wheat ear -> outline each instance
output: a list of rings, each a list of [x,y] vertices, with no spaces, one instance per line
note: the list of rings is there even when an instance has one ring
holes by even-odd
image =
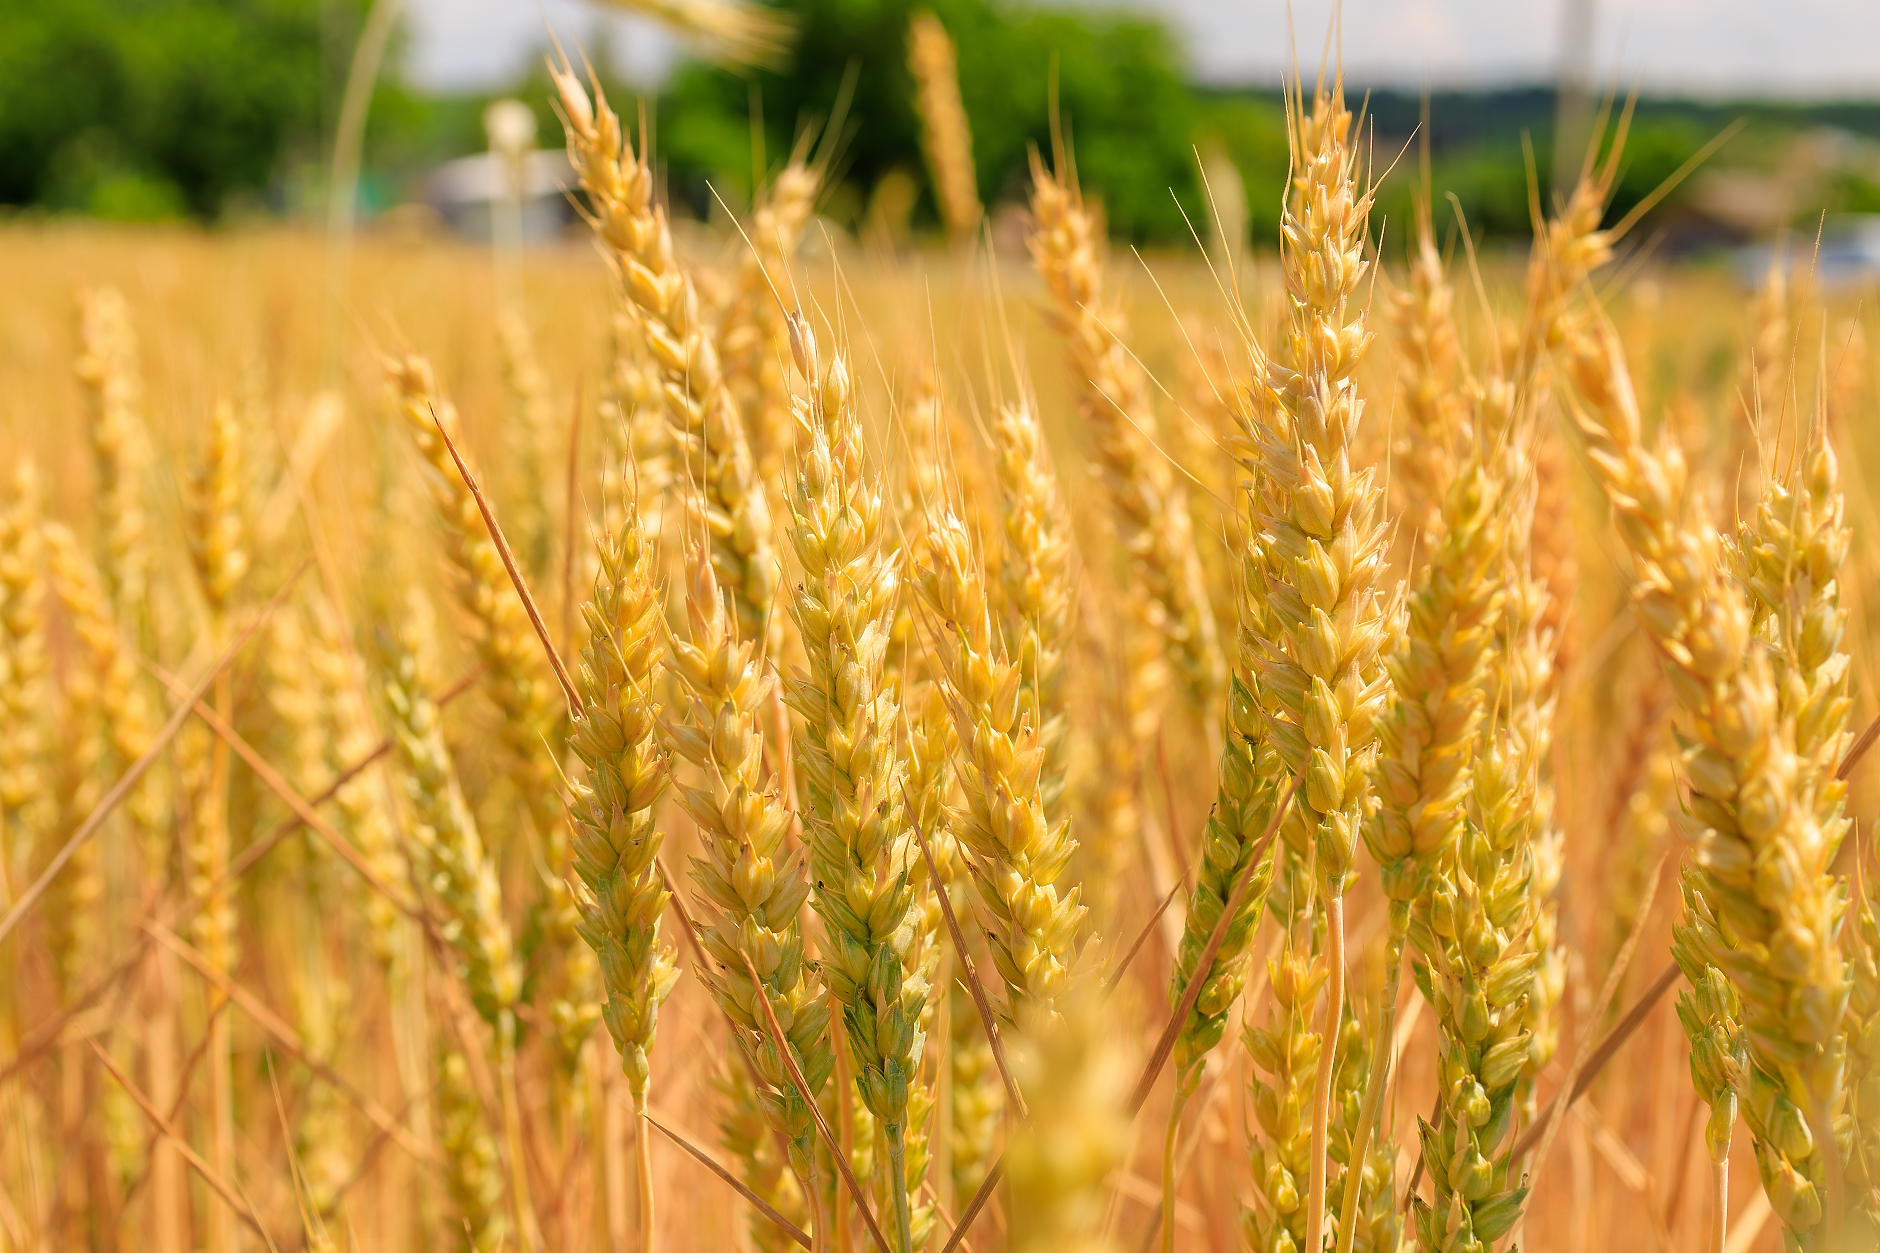
[[[496,323],[500,367],[508,402],[504,434],[514,479],[517,522],[511,523],[520,557],[531,582],[539,583],[549,569],[555,529],[549,514],[549,483],[543,453],[554,423],[553,400],[550,381],[537,356],[534,340],[526,321],[513,309],[506,308],[498,312]]]
[[[212,408],[202,454],[190,486],[186,523],[189,552],[208,613],[209,637],[219,642],[227,630],[237,588],[249,565],[244,547],[242,434],[234,405],[222,400]],[[205,894],[196,921],[197,940],[214,969],[225,976],[235,969],[236,920],[234,903],[225,883],[231,844],[228,745],[218,737],[207,748],[207,761],[197,775],[187,852],[192,883]],[[210,1080],[213,1164],[225,1176],[234,1163],[235,1119],[229,1016],[219,1011],[226,997],[212,990],[207,1057]],[[212,1211],[208,1241],[211,1251],[224,1253],[234,1245],[233,1215],[224,1207]],[[225,670],[216,680],[213,705],[226,723],[233,715],[231,678]]]
[[[10,883],[40,851],[34,847],[51,817],[45,804],[47,729],[44,722],[48,701],[43,577],[40,556],[42,542],[37,471],[30,460],[22,460],[14,469],[4,506],[0,508],[0,712],[0,843],[0,873]]]
[[[531,1222],[519,1111],[515,1090],[516,1012],[522,989],[522,969],[505,916],[497,874],[460,788],[443,736],[439,711],[426,692],[422,670],[432,649],[430,604],[414,589],[399,622],[399,635],[385,641],[387,653],[382,677],[412,816],[409,832],[422,878],[439,903],[445,921],[442,928],[477,1013],[493,1029],[504,1119],[511,1203],[517,1228],[527,1237]],[[452,1118],[447,1087],[441,1114],[448,1126]]]
[[[1453,291],[1434,239],[1429,201],[1420,195],[1416,204],[1416,234],[1406,287],[1392,292],[1389,312],[1404,365],[1402,426],[1393,450],[1393,470],[1404,496],[1404,517],[1418,536],[1434,538],[1441,531],[1440,513],[1459,462],[1470,445],[1460,346],[1453,314]]]
[[[978,227],[984,213],[978,193],[969,123],[960,95],[956,49],[944,26],[932,12],[915,13],[909,25],[908,65],[916,84],[916,109],[920,117],[923,147],[934,183],[935,198],[949,234],[957,238],[970,235]]]
[[[822,168],[794,158],[765,188],[753,209],[746,233],[748,248],[740,260],[729,298],[717,315],[717,331],[725,378],[745,423],[746,438],[761,481],[777,483],[784,469],[793,437],[787,321],[777,295],[822,186]]]
[[[1590,463],[1613,509],[1615,524],[1633,558],[1632,598],[1639,620],[1657,646],[1692,739],[1684,761],[1691,789],[1685,827],[1697,842],[1703,896],[1722,925],[1716,933],[1703,930],[1701,958],[1722,970],[1741,989],[1751,1065],[1742,1107],[1755,1139],[1760,1172],[1775,1213],[1798,1243],[1810,1246],[1817,1239],[1830,1172],[1829,1110],[1839,1088],[1840,1057],[1834,1041],[1847,995],[1846,976],[1833,939],[1839,923],[1839,894],[1828,868],[1835,844],[1817,813],[1826,779],[1797,750],[1797,726],[1783,715],[1770,650],[1753,646],[1751,607],[1724,571],[1718,538],[1687,491],[1684,460],[1668,439],[1647,448],[1622,350],[1610,328],[1596,323],[1569,328],[1566,358],[1579,394]]]
[[[734,595],[740,637],[762,642],[767,653],[774,650],[772,611],[779,576],[771,539],[771,519],[735,397],[725,378],[720,348],[692,278],[675,257],[667,212],[653,201],[653,178],[644,141],[637,153],[626,142],[620,122],[596,83],[592,99],[565,61],[551,70],[563,112],[570,156],[590,201],[592,228],[618,274],[624,295],[640,310],[645,341],[661,374],[668,417],[686,455],[690,474],[700,488],[698,504],[711,535],[711,553],[720,584]]]
[[[1080,190],[1062,169],[1053,174],[1033,155],[1031,207],[1036,226],[1028,242],[1034,264],[1052,297],[1046,312],[1062,338],[1076,380],[1080,409],[1092,433],[1093,453],[1133,577],[1153,604],[1172,670],[1179,675],[1187,699],[1201,715],[1210,716],[1225,684],[1225,668],[1183,493],[1173,488],[1171,467],[1156,446],[1157,418],[1146,372],[1127,347],[1123,308],[1105,289],[1103,230],[1099,215],[1086,206]]]
[[[661,914],[669,899],[657,861],[662,838],[654,823],[654,807],[668,780],[667,762],[656,742],[658,710],[654,700],[662,654],[660,600],[653,578],[654,554],[630,509],[622,526],[601,536],[594,594],[582,609],[588,633],[578,680],[581,703],[569,743],[584,768],[571,805],[573,867],[585,890],[575,896],[581,911],[580,935],[597,954],[606,1001],[601,1015],[619,1051],[636,1117],[635,1152],[640,1250],[652,1250],[655,1210],[645,1114],[649,1083],[648,1054],[654,1041],[660,1007],[679,979],[675,950],[660,939]]]
[[[146,595],[150,558],[142,479],[149,459],[149,437],[142,411],[142,382],[138,367],[136,339],[125,300],[116,289],[106,287],[85,291],[79,296],[81,352],[76,369],[85,393],[96,483],[95,495],[103,556],[100,567],[111,602],[121,618],[133,624],[132,637],[138,638],[147,621]]]
[[[1835,1128],[1846,1164],[1850,1219],[1858,1216],[1870,1233],[1880,1232],[1880,901],[1870,860],[1864,860],[1853,907],[1855,928],[1849,957],[1851,990],[1845,1028],[1847,1064],[1845,1109]]]
[[[1293,104],[1294,180],[1282,231],[1282,258],[1290,310],[1281,359],[1267,358],[1247,391],[1246,438],[1259,473],[1257,509],[1263,530],[1260,546],[1276,632],[1257,659],[1269,741],[1302,791],[1281,832],[1292,850],[1314,862],[1327,916],[1326,1038],[1336,1040],[1343,999],[1343,900],[1371,787],[1378,714],[1390,687],[1381,660],[1390,624],[1381,588],[1385,540],[1381,488],[1374,472],[1352,462],[1362,409],[1352,375],[1371,340],[1354,300],[1365,269],[1365,231],[1372,196],[1361,188],[1341,83],[1318,93],[1308,114],[1302,99]],[[1318,1248],[1324,1221],[1325,1149],[1332,1076],[1331,1058],[1322,1051],[1312,1116],[1313,1146],[1307,1205],[1307,1247]]]
[[[846,1038],[857,1065],[855,1084],[886,1139],[895,1236],[901,1253],[909,1253],[931,1225],[930,1213],[910,1206],[905,1166],[909,1102],[919,1084],[929,986],[921,971],[920,931],[911,872],[918,854],[903,806],[904,764],[899,752],[899,695],[885,677],[885,659],[899,592],[895,553],[888,548],[883,493],[877,477],[865,467],[861,412],[842,352],[823,353],[811,329],[798,320],[791,327],[791,343],[805,384],[794,405],[798,433],[796,471],[789,499],[791,543],[803,574],[790,607],[807,657],[807,672],[790,683],[789,705],[803,718],[801,758],[808,777],[810,861],[818,887],[813,900],[828,939],[822,977],[842,1009]]]
[[[666,726],[673,750],[700,772],[700,783],[679,788],[680,804],[699,826],[702,853],[691,862],[691,874],[704,900],[701,943],[716,967],[699,973],[736,1030],[736,1042],[769,1090],[760,1095],[767,1115],[789,1144],[790,1162],[812,1207],[812,1234],[826,1238],[816,1171],[817,1131],[815,1116],[765,1026],[746,955],[755,969],[812,1095],[823,1090],[836,1063],[828,1036],[828,1008],[804,952],[800,913],[811,889],[805,850],[784,847],[792,816],[775,791],[761,787],[763,748],[759,715],[767,704],[769,680],[751,642],[739,639],[703,544],[692,553],[686,600],[688,631],[670,640],[671,669],[682,690],[678,720]]]
[[[1045,816],[1041,788],[1044,755],[1035,726],[1021,716],[1022,672],[994,640],[984,574],[962,522],[949,508],[934,518],[928,532],[929,565],[921,577],[922,600],[935,621],[930,650],[937,654],[956,728],[965,751],[960,770],[969,807],[956,830],[977,890],[978,916],[1008,996],[1003,1011],[1010,1021],[1025,1022],[1033,1012],[1049,1017],[1054,999],[1063,992],[1085,911],[1078,887],[1061,896],[1055,884],[1075,849],[1067,819],[1052,826]]]
[[[998,576],[1004,639],[1016,650],[1023,686],[1024,714],[1038,731],[1045,758],[1040,787],[1047,814],[1057,816],[1064,785],[1067,722],[1064,689],[1065,654],[1073,593],[1069,528],[1034,406],[1027,402],[1002,405],[991,426],[1000,496],[1002,545]]]

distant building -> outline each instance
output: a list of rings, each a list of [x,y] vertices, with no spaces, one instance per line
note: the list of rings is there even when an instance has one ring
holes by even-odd
[[[490,241],[493,235],[496,208],[506,190],[506,162],[496,154],[484,153],[452,160],[439,167],[425,183],[425,198],[453,232],[475,240]],[[523,243],[542,243],[560,239],[577,217],[567,193],[578,185],[577,176],[564,150],[529,151],[522,156],[520,235]]]

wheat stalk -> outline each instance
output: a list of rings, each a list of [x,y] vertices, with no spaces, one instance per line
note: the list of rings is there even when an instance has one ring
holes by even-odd
[[[1225,686],[1225,670],[1184,497],[1172,484],[1170,467],[1156,446],[1157,420],[1146,371],[1128,349],[1123,309],[1105,290],[1102,224],[1063,169],[1051,173],[1037,156],[1033,156],[1031,205],[1035,226],[1028,242],[1034,264],[1052,297],[1046,313],[1061,336],[1077,382],[1079,406],[1092,435],[1093,452],[1133,579],[1146,591],[1171,664],[1192,706],[1206,717]]]

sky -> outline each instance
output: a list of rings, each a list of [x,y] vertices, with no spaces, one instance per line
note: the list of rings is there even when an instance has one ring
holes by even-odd
[[[1342,43],[1346,68],[1353,80],[1373,85],[1453,87],[1529,82],[1554,76],[1564,38],[1563,3],[1593,3],[1592,62],[1597,79],[1639,80],[1652,93],[1880,98],[1880,0],[1343,0]],[[507,81],[544,43],[543,16],[561,33],[590,43],[605,30],[617,68],[634,78],[653,79],[681,52],[673,40],[645,19],[622,15],[596,0],[408,0],[411,41],[406,68],[424,86],[448,89],[483,88]],[[1288,63],[1290,10],[1303,62],[1317,63],[1333,9],[1333,0],[1137,0],[1134,7],[1163,14],[1184,38],[1195,74],[1212,82],[1275,82]]]

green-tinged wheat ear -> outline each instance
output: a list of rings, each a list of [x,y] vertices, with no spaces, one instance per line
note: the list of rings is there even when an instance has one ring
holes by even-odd
[[[1052,296],[1047,314],[1061,335],[1075,379],[1080,408],[1093,436],[1093,453],[1133,581],[1144,589],[1172,669],[1197,714],[1210,718],[1226,683],[1226,672],[1184,494],[1173,485],[1169,463],[1155,446],[1158,424],[1148,376],[1125,342],[1125,321],[1121,305],[1105,291],[1103,226],[1063,169],[1052,174],[1034,154],[1031,205],[1035,226],[1029,242],[1034,264]]]
[[[412,814],[408,831],[423,882],[433,891],[445,921],[444,930],[479,1015],[493,1026],[513,1012],[520,998],[522,974],[504,911],[497,874],[463,794],[443,735],[440,715],[425,686],[427,659],[433,649],[430,605],[413,590],[392,636],[385,638],[381,678],[403,774],[404,793]]]
[[[885,661],[899,596],[896,555],[889,547],[884,496],[878,477],[865,466],[861,412],[842,352],[823,353],[812,330],[798,322],[791,340],[805,382],[793,405],[798,435],[795,479],[788,498],[791,543],[803,574],[790,605],[807,658],[807,670],[790,684],[789,704],[803,719],[799,741],[810,801],[808,840],[817,889],[812,899],[827,938],[822,977],[842,1009],[846,1040],[856,1065],[855,1084],[886,1139],[892,1210],[898,1244],[908,1250],[915,1217],[903,1174],[911,1102],[920,1086],[929,988],[922,966],[925,948],[912,873],[919,852],[905,808],[905,765],[899,750],[899,695],[887,678]]]
[[[1847,1059],[1846,1102],[1835,1127],[1846,1169],[1850,1218],[1858,1216],[1870,1233],[1880,1232],[1880,895],[1876,890],[1871,861],[1867,862],[1860,877],[1860,891],[1853,905],[1855,926],[1849,956],[1851,991],[1844,1029]]]
[[[1804,729],[1785,713],[1777,676],[1796,673],[1756,636],[1751,604],[1725,569],[1718,536],[1687,489],[1685,462],[1668,437],[1647,447],[1622,348],[1608,326],[1589,321],[1568,327],[1565,358],[1580,399],[1589,460],[1613,510],[1615,525],[1633,559],[1632,601],[1639,620],[1656,644],[1688,727],[1684,769],[1691,785],[1684,826],[1697,845],[1703,898],[1716,914],[1726,944],[1699,955],[1739,986],[1751,1065],[1740,1107],[1755,1139],[1759,1169],[1773,1208],[1794,1241],[1808,1248],[1819,1242],[1832,1144],[1824,1143],[1843,1065],[1837,1041],[1849,985],[1836,942],[1843,896],[1829,869],[1837,832],[1823,826],[1823,806],[1832,806],[1833,778],[1798,750]]]
[[[760,1094],[768,1118],[789,1144],[790,1164],[815,1208],[820,1209],[815,1158],[818,1137],[813,1112],[792,1080],[762,1019],[763,1013],[746,959],[754,966],[813,1097],[824,1088],[836,1064],[828,1034],[828,1013],[814,969],[805,958],[800,913],[810,891],[806,849],[785,847],[792,816],[775,790],[762,786],[763,745],[759,716],[768,698],[769,680],[752,642],[741,639],[720,591],[709,557],[700,545],[690,555],[686,602],[687,630],[671,634],[669,663],[680,693],[676,715],[665,726],[673,752],[700,771],[700,784],[679,787],[680,804],[699,827],[701,852],[691,863],[692,879],[699,888],[703,945],[712,965],[699,974],[736,1030],[734,1042],[768,1089]]]
[[[1035,727],[1021,715],[1022,674],[1003,647],[995,643],[983,572],[962,522],[949,509],[933,519],[928,529],[929,567],[922,572],[921,591],[951,711],[964,750],[960,770],[968,805],[956,830],[977,890],[978,917],[1007,993],[1003,1013],[1016,1022],[1035,1011],[1048,1018],[1078,951],[1079,929],[1086,913],[1078,887],[1061,896],[1056,882],[1076,849],[1066,820],[1052,826],[1045,816],[1041,787],[1044,752]]]
[[[441,1049],[435,1062],[438,1133],[444,1161],[445,1184],[454,1209],[453,1222],[448,1225],[451,1246],[473,1253],[495,1253],[509,1245],[511,1228],[502,1202],[504,1185],[498,1142],[487,1124],[483,1104],[471,1082],[465,1057],[454,1049]]]
[[[1294,177],[1281,235],[1288,312],[1277,353],[1255,354],[1253,376],[1242,385],[1238,454],[1256,476],[1254,508],[1261,528],[1257,547],[1271,627],[1254,658],[1266,737],[1300,792],[1280,831],[1291,852],[1315,865],[1327,918],[1327,1017],[1334,1035],[1343,1009],[1343,896],[1353,876],[1357,841],[1371,800],[1378,718],[1390,687],[1383,663],[1395,615],[1385,596],[1383,490],[1375,470],[1356,465],[1357,442],[1363,410],[1353,375],[1371,339],[1356,297],[1364,272],[1370,192],[1360,185],[1358,157],[1340,82],[1293,109]],[[1325,1142],[1333,1068],[1318,1065],[1306,1223],[1308,1246],[1324,1229]]]
[[[565,62],[553,74],[563,112],[570,156],[590,203],[592,227],[616,271],[624,296],[637,307],[649,355],[659,369],[668,419],[686,459],[688,477],[699,487],[693,502],[711,538],[711,557],[718,570],[718,583],[733,594],[740,635],[774,652],[776,621],[772,612],[779,579],[769,509],[736,400],[722,365],[723,352],[692,277],[675,257],[667,212],[653,201],[654,178],[644,142],[636,153],[627,143],[620,123],[597,84],[592,99]]]
[[[669,780],[667,759],[657,742],[657,686],[663,653],[661,603],[654,580],[655,554],[630,507],[621,526],[601,536],[596,584],[582,611],[588,634],[577,681],[581,699],[569,743],[583,769],[574,786],[572,860],[581,888],[574,893],[580,912],[579,935],[596,954],[605,1001],[601,1015],[619,1052],[635,1114],[644,1117],[650,1080],[648,1054],[654,1042],[660,1007],[679,980],[675,949],[661,940],[661,917],[669,899],[657,859],[663,838],[654,824],[654,807]],[[634,1138],[642,1247],[650,1248],[655,1210],[647,1127],[642,1120]]]

